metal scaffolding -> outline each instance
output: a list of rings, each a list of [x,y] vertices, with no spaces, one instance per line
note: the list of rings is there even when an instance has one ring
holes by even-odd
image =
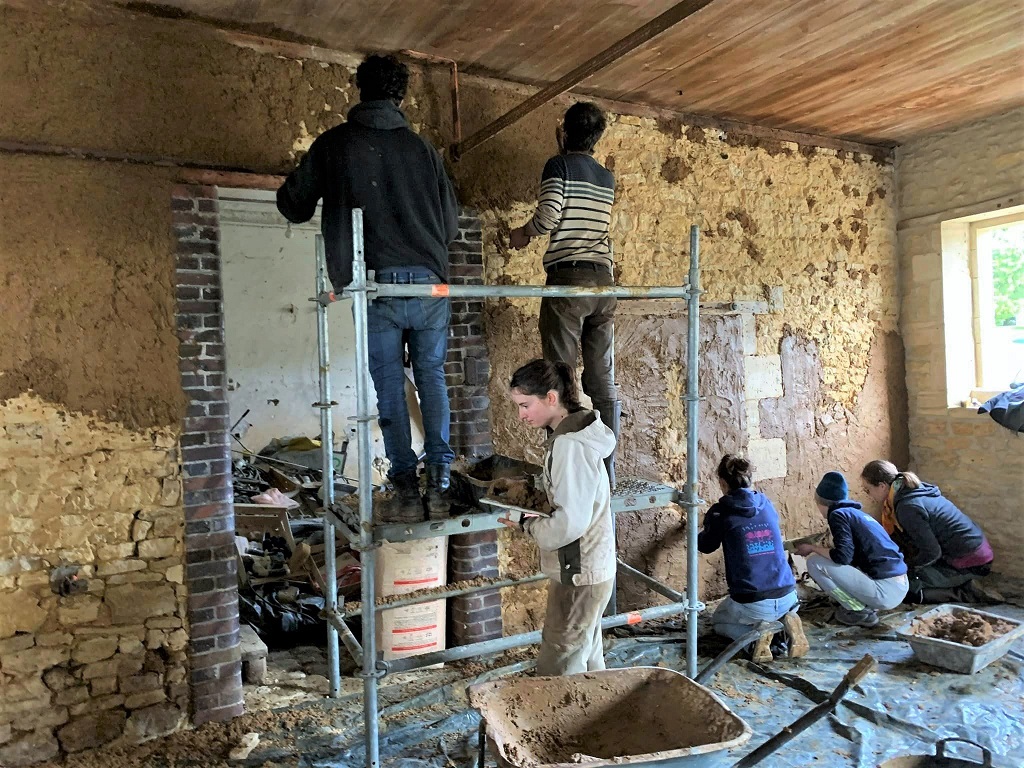
[[[376,552],[382,541],[398,542],[500,529],[501,508],[413,524],[373,524],[370,422],[375,418],[370,407],[367,314],[368,302],[377,297],[450,297],[457,298],[605,296],[626,299],[687,299],[688,314],[687,381],[687,482],[682,493],[671,487],[643,480],[624,478],[612,492],[612,514],[677,504],[687,511],[687,591],[685,595],[618,560],[618,573],[636,579],[673,602],[602,618],[603,630],[686,613],[687,641],[687,675],[697,676],[697,617],[705,606],[699,601],[697,571],[697,510],[703,503],[697,493],[699,294],[699,228],[690,227],[689,284],[677,287],[614,287],[377,284],[367,272],[363,247],[363,221],[361,208],[352,210],[353,281],[338,298],[329,288],[323,237],[316,237],[316,299],[320,379],[319,402],[323,456],[323,503],[326,568],[325,616],[328,622],[329,693],[336,698],[340,691],[339,637],[361,668],[359,675],[363,679],[366,768],[379,768],[378,680],[387,674],[417,669],[439,663],[490,654],[540,642],[541,632],[523,633],[387,662],[377,659],[376,634],[379,611],[531,582],[546,578],[541,574],[441,592],[428,590],[406,594],[400,602],[377,606],[375,591]],[[355,325],[358,465],[358,510],[335,498],[334,471],[329,446],[333,445],[332,407],[328,339],[327,308],[340,298],[352,298]],[[361,606],[347,613],[338,609],[335,540],[339,531],[361,555]],[[362,644],[347,627],[345,617],[359,615],[362,619]]]

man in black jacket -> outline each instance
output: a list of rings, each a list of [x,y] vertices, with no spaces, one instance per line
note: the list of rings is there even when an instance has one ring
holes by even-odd
[[[361,101],[348,112],[348,121],[321,134],[277,193],[278,210],[291,222],[306,222],[314,215],[318,201],[323,199],[322,228],[325,239],[328,273],[336,291],[342,290],[352,279],[351,208],[363,208],[366,267],[383,283],[442,284],[448,281],[448,244],[458,235],[458,211],[454,190],[438,151],[411,129],[400,107],[408,86],[408,68],[393,56],[367,56],[357,69],[356,79]],[[404,385],[403,357],[405,337],[420,400],[425,435],[427,507],[432,517],[446,516],[449,508],[442,495],[449,485],[449,466],[454,456],[449,444],[450,409],[444,375],[450,307],[448,298],[386,298],[370,302],[368,320],[369,369],[377,392],[379,420],[397,501],[388,507],[383,520],[409,522],[423,519]]]

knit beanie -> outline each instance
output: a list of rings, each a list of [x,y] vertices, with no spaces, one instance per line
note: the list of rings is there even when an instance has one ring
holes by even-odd
[[[848,485],[842,473],[834,471],[831,471],[826,473],[818,484],[815,491],[817,496],[824,501],[835,502],[846,500],[848,496]]]

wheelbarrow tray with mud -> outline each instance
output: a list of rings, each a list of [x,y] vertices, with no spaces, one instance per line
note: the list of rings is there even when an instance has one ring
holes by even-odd
[[[471,685],[468,690],[470,704],[481,712],[479,755],[479,768],[484,766],[486,748],[496,755],[500,768],[569,768],[583,764],[591,768],[623,765],[692,768],[724,765],[725,751],[747,743],[753,730],[704,684],[742,648],[763,633],[783,630],[779,622],[766,622],[736,640],[692,679],[674,670],[654,667],[619,668],[558,677],[513,678]],[[878,666],[874,658],[866,654],[845,676],[830,696],[734,764],[732,768],[751,768],[831,712],[852,687],[860,682]]]
[[[713,754],[745,744],[752,736],[752,729],[709,689],[674,670],[654,667],[636,667],[592,672],[563,677],[517,678],[479,684],[469,687],[470,703],[482,713],[488,746],[502,768],[570,768],[633,765],[695,768],[716,763]]]

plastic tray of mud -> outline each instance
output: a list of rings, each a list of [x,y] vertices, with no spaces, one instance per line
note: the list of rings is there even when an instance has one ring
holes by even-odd
[[[474,462],[458,460],[452,464],[451,479],[451,493],[463,504],[474,505],[484,496],[491,495],[496,480],[524,480],[533,475],[539,475],[543,471],[540,466],[501,455],[495,454]]]
[[[673,670],[653,667],[633,667],[558,677],[513,678],[469,686],[469,702],[480,711],[485,722],[488,746],[502,768],[569,768],[632,765],[693,768],[723,764],[724,751],[745,744],[752,736],[751,728],[708,689]]]
[[[939,606],[912,619],[897,630],[897,635],[908,642],[918,659],[927,664],[960,673],[973,674],[1006,654],[1015,641],[1024,636],[1024,623],[973,608],[947,604]],[[1011,625],[1012,629],[979,646],[975,646],[919,634],[915,630],[919,622],[931,620],[947,615],[963,616],[972,614],[990,622],[1000,622]]]

